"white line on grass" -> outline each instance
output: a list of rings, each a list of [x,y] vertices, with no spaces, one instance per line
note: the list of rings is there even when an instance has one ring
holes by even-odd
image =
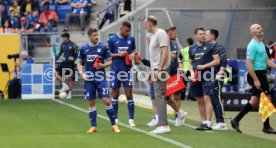
[[[138,132],[143,133],[147,135],[151,136],[164,141],[180,147],[185,148],[192,148],[192,147],[179,142],[168,138],[164,137],[161,136],[156,134],[150,133],[147,131],[134,127],[130,127],[129,125],[119,122],[119,126],[120,125],[127,128]],[[61,101],[59,100],[53,99],[51,100],[60,104],[64,105],[77,110],[83,112],[88,113],[88,111],[75,105]],[[106,117],[102,115],[97,114],[98,117],[105,120],[109,121],[109,118]]]

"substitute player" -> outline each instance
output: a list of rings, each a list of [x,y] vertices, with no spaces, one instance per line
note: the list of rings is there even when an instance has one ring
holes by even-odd
[[[112,127],[112,131],[118,133],[121,131],[115,122],[115,113],[112,104],[111,105],[109,90],[105,74],[105,68],[109,67],[112,63],[112,59],[110,53],[105,45],[99,42],[98,41],[98,34],[97,29],[89,28],[87,32],[89,37],[90,43],[86,44],[81,47],[78,59],[78,69],[80,74],[85,81],[84,86],[84,95],[85,99],[89,100],[89,117],[91,124],[91,128],[87,132],[91,133],[97,131],[97,125],[96,120],[97,116],[96,103],[95,101],[96,97],[96,90],[98,93],[98,97],[102,100],[105,105],[106,112],[110,120]],[[83,62],[85,67],[85,71],[83,73]],[[104,64],[104,59],[106,61]],[[99,63],[94,64],[99,61]]]
[[[191,95],[197,99],[198,105],[199,110],[202,122],[201,123],[200,127],[197,128],[197,130],[212,130],[211,125],[211,121],[213,109],[211,101],[211,97],[213,94],[212,89],[213,91],[214,80],[212,80],[212,75],[214,76],[215,75],[211,73],[211,68],[219,64],[220,60],[219,56],[211,44],[207,42],[205,42],[205,32],[204,28],[198,28],[194,30],[195,39],[196,43],[194,45],[190,46],[189,55],[190,62],[189,63],[189,67],[191,74],[191,78],[193,82],[191,85],[190,89]],[[200,71],[198,73],[200,79],[196,78],[196,71]]]
[[[125,91],[126,96],[128,101],[129,121],[129,125],[132,126],[136,126],[134,122],[134,104],[132,92],[132,88],[133,84],[131,76],[131,68],[132,66],[130,61],[129,60],[133,57],[133,53],[136,51],[135,41],[134,37],[130,35],[131,28],[131,24],[128,22],[123,22],[120,28],[119,32],[109,38],[108,43],[108,48],[111,53],[112,59],[112,63],[110,71],[111,77],[114,78],[110,83],[110,87],[112,88],[112,102],[115,112],[116,123],[118,123],[118,99],[120,92],[121,83],[122,83]]]
[[[267,65],[272,68],[276,69],[276,64],[273,63],[267,56],[265,46],[263,42],[263,37],[264,35],[262,26],[258,24],[254,24],[250,26],[250,31],[253,37],[247,47],[246,64],[247,70],[248,68],[248,74],[247,79],[249,84],[252,85],[252,94],[250,102],[246,104],[235,118],[230,121],[232,126],[237,132],[242,133],[240,129],[239,128],[239,123],[242,118],[253,108],[259,105],[261,91],[267,94],[270,99],[271,99],[267,77],[266,75]],[[267,118],[263,125],[263,132],[266,133],[272,134],[276,134],[276,130],[275,130],[271,127],[269,122],[269,118]]]
[[[227,127],[225,122],[224,121],[223,111],[224,112],[223,106],[221,102],[221,89],[223,85],[222,76],[224,75],[225,69],[227,65],[227,57],[226,52],[224,47],[217,42],[217,37],[218,39],[219,34],[218,30],[214,29],[210,29],[205,32],[206,40],[206,41],[212,44],[218,53],[220,58],[220,64],[216,66],[214,71],[216,75],[216,79],[214,85],[212,98],[211,99],[215,115],[216,119],[216,125],[215,123],[212,127],[213,130],[227,130]]]

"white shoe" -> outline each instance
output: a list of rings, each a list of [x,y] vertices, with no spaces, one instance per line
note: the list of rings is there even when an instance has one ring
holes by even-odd
[[[63,81],[62,86],[62,88],[58,91],[62,92],[65,92],[69,90],[69,86],[65,83]]]
[[[129,119],[129,124],[131,127],[135,127],[136,126],[133,119]]]
[[[72,93],[71,95],[72,92],[70,90],[67,94],[66,99],[71,99],[72,97]]]
[[[157,134],[170,133],[171,131],[171,130],[169,126],[160,126],[155,129],[156,130],[151,131],[151,133]]]
[[[228,130],[228,127],[227,129],[226,123],[218,122],[220,123],[214,124],[211,128],[214,130]]]
[[[156,126],[158,123],[158,119],[157,121],[154,117],[148,124],[147,122],[147,126],[150,127]]]
[[[179,126],[183,125],[185,121],[187,116],[187,112],[179,112],[177,115],[175,122],[175,126]]]
[[[118,126],[119,119],[115,119],[116,126],[117,124]]]

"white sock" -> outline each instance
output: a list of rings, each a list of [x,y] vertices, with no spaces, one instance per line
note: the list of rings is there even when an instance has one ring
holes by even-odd
[[[154,116],[156,121],[158,121],[158,115],[156,115]]]
[[[66,86],[68,85],[64,82],[62,82],[62,86]]]
[[[208,127],[211,127],[211,121],[207,121],[206,119],[205,124],[207,124]]]

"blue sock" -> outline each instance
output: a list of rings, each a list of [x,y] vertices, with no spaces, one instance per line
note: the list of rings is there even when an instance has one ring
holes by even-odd
[[[110,106],[106,106],[106,108],[105,106],[106,112],[110,120],[112,126],[116,124],[115,121],[115,113],[113,108],[111,104]]]
[[[118,119],[118,98],[114,98],[116,99],[112,98],[112,104],[115,114],[115,119]]]
[[[97,127],[96,118],[97,118],[97,114],[96,107],[92,107],[92,109],[90,106],[89,111],[89,117],[91,125],[91,127]]]
[[[129,119],[134,119],[134,102],[132,98],[128,98],[128,107],[129,115]]]

